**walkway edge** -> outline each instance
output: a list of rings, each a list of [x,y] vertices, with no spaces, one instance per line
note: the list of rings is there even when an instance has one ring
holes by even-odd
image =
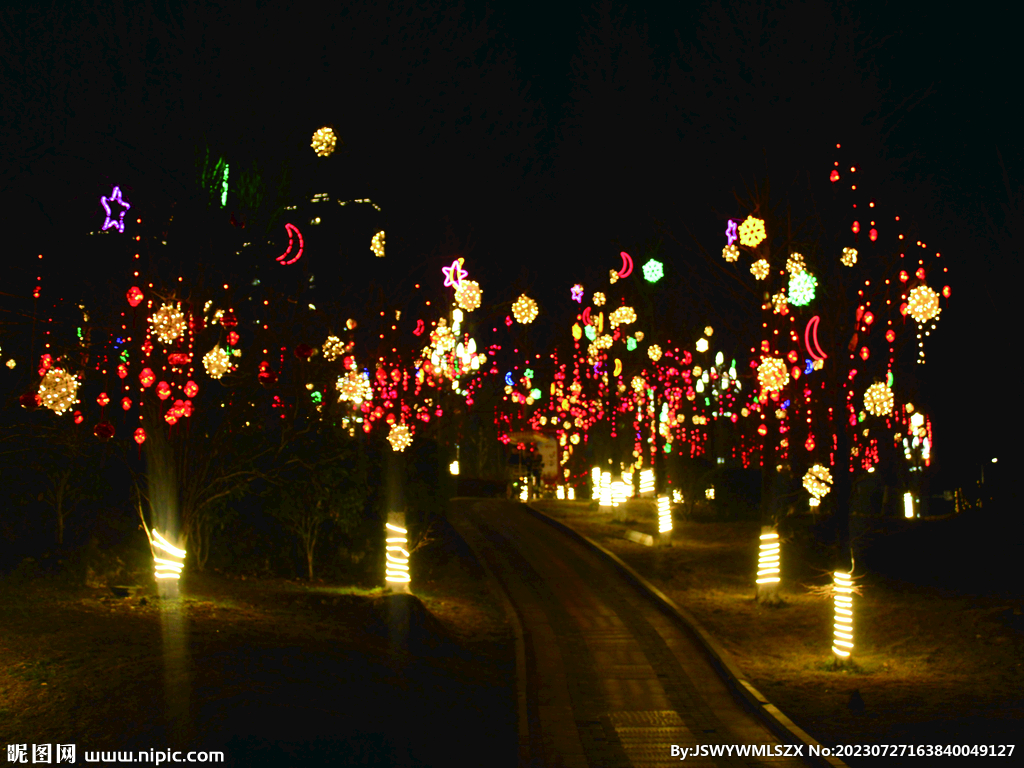
[[[616,555],[564,523],[555,519],[529,504],[524,504],[525,508],[537,518],[575,539],[609,561],[631,582],[657,604],[667,614],[689,631],[708,653],[717,671],[744,705],[758,716],[772,732],[786,743],[805,746],[807,752],[811,746],[821,749],[823,745],[794,723],[747,680],[729,653],[700,623],[692,614],[678,605]],[[808,755],[804,758],[816,765],[832,768],[848,768],[846,763],[835,757],[812,757]]]
[[[468,531],[466,527],[473,528],[465,519],[455,521],[452,514],[448,514],[447,518],[450,525],[469,548],[485,573],[485,578],[491,590],[499,600],[513,629],[515,637],[517,716],[518,726],[518,765],[522,768],[528,768],[532,765],[530,745],[531,741],[527,702],[527,674],[525,636],[521,620],[508,593],[487,562],[478,544],[474,541],[476,530]],[[453,498],[452,501],[467,499]]]

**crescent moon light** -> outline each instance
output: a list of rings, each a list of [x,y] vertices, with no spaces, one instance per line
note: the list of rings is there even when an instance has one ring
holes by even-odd
[[[622,258],[622,267],[618,272],[618,277],[621,279],[629,276],[633,270],[633,261],[630,255],[624,251],[619,253]]]
[[[818,325],[820,321],[820,316],[813,316],[808,322],[805,331],[804,339],[806,348],[811,357],[816,361],[825,359],[828,356],[821,350],[817,336]],[[812,345],[812,338],[813,340],[813,348]]]
[[[286,251],[275,259],[283,265],[288,265],[294,263],[302,256],[304,244],[302,235],[296,226],[290,223],[286,223],[285,226],[289,238],[288,247]],[[297,236],[298,240],[298,250],[292,259],[286,260],[292,252],[294,245],[294,241]]]
[[[590,308],[588,305],[583,311],[582,316],[582,320],[585,325],[591,325],[590,312]]]
[[[621,375],[622,369],[622,363],[620,359],[616,358],[615,361],[613,375],[617,377]]]

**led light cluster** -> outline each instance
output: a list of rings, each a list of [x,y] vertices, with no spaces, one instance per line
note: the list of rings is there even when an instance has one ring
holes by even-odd
[[[722,257],[728,262],[735,262],[739,257],[740,252],[738,247],[733,244],[725,245],[722,250]]]
[[[803,478],[803,485],[808,492],[814,497],[819,500],[829,492],[833,481],[831,474],[828,468],[820,464],[815,464],[808,469]]]
[[[741,244],[748,247],[755,248],[766,239],[766,233],[764,221],[749,215],[739,226],[738,231]]]
[[[787,261],[786,267],[790,275],[796,275],[806,271],[806,265],[803,255],[799,253],[791,253]]]
[[[602,292],[595,292],[593,295],[593,301],[594,305],[599,306],[605,305],[606,301],[606,295]]]
[[[336,387],[339,392],[339,401],[349,401],[358,406],[363,402],[372,399],[373,391],[369,381],[365,374],[358,371],[350,371],[336,381]]]
[[[760,534],[759,556],[756,583],[761,584],[778,583],[780,579],[780,558],[781,546],[777,532]]]
[[[413,440],[411,432],[408,426],[403,423],[394,423],[387,438],[394,451],[401,452],[411,445]]]
[[[522,324],[531,324],[538,315],[538,305],[534,300],[522,293],[512,305],[512,314],[516,321]]]
[[[186,551],[172,545],[155,528],[150,531],[150,542],[152,550],[160,550],[166,556],[158,556],[155,551],[153,555],[155,568],[155,576],[157,580],[179,580],[183,568]]]
[[[834,611],[834,636],[832,650],[836,655],[842,658],[849,657],[853,649],[853,582],[850,574],[838,571],[833,574],[834,578],[833,589]]]
[[[337,337],[332,335],[327,337],[322,347],[322,352],[325,360],[330,361],[336,360],[344,351],[344,343]]]
[[[406,528],[386,522],[386,553],[385,582],[408,584],[411,580],[409,562],[409,553],[405,546],[408,542]]]
[[[892,392],[884,383],[874,383],[866,389],[864,396],[864,406],[866,411],[874,416],[887,416],[892,412],[894,404],[894,397]]]
[[[163,304],[160,309],[149,318],[149,322],[160,341],[166,345],[172,344],[175,340],[183,336],[187,328],[184,315],[176,306],[169,304]]]
[[[218,344],[203,357],[204,367],[210,377],[215,379],[219,379],[231,369],[230,356],[226,350],[222,349]]]
[[[845,266],[850,267],[854,266],[857,262],[858,252],[855,248],[844,247],[840,259],[841,263]]]
[[[632,307],[626,306],[620,306],[609,314],[608,319],[610,324],[613,329],[622,324],[630,324],[635,322],[637,318],[636,312]]]
[[[371,251],[379,258],[383,258],[385,255],[385,230],[380,230],[372,237],[370,247]]]
[[[660,346],[656,344],[649,346],[647,352],[648,356],[653,362],[657,362],[662,358],[663,352]]]
[[[77,402],[77,389],[80,383],[76,377],[60,368],[52,368],[46,372],[39,386],[38,395],[43,406],[52,410],[58,415],[62,414]]]
[[[750,270],[751,274],[758,280],[764,280],[768,275],[770,271],[770,266],[767,260],[762,258],[752,263]]]
[[[318,157],[328,157],[334,152],[337,142],[337,138],[332,128],[328,127],[321,127],[315,131],[312,137],[311,145]]]
[[[672,529],[672,522],[670,501],[668,496],[658,496],[658,503],[659,533],[669,533]]]
[[[478,282],[470,280],[463,280],[454,293],[456,302],[460,308],[468,312],[475,310],[481,306],[482,296],[482,291]]]
[[[758,380],[763,390],[770,392],[779,392],[790,382],[790,376],[786,363],[782,358],[770,357],[764,357],[758,367],[757,372]]]
[[[917,323],[923,323],[939,316],[941,310],[939,304],[939,294],[926,285],[920,285],[910,291],[907,303],[907,312]]]

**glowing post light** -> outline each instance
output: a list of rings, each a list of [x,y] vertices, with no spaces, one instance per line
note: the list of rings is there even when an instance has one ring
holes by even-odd
[[[780,560],[781,546],[777,532],[772,531],[760,535],[758,566],[756,582],[758,585],[767,584],[777,584],[780,580]]]
[[[570,486],[567,489],[567,500],[575,500],[575,496],[574,487]]]
[[[602,474],[599,467],[593,467],[591,472],[592,484],[592,500],[600,500],[601,496],[602,482]]]
[[[155,566],[155,576],[158,581],[167,580],[177,581],[180,577],[183,568],[186,551],[169,543],[165,537],[161,535],[157,529],[153,528],[149,532],[149,538]],[[164,556],[157,555],[156,549],[160,551]]]
[[[655,478],[653,469],[645,469],[640,471],[639,491],[640,495],[653,494],[655,490]]]
[[[449,470],[451,475],[455,476],[459,475],[459,462],[456,458],[449,466]]]
[[[668,496],[658,496],[659,533],[663,535],[672,532],[672,523],[670,501]]]
[[[904,492],[904,512],[905,518],[910,519],[915,517],[914,509],[914,500],[911,491]]]
[[[846,658],[850,656],[854,647],[853,640],[853,583],[851,574],[837,571],[834,575],[833,593],[834,601],[834,637],[832,650],[837,657]]]
[[[623,481],[616,481],[610,484],[609,489],[611,497],[612,506],[617,507],[628,500],[630,493],[629,487]]]
[[[408,544],[407,529],[399,525],[388,522],[386,526],[386,560],[385,581],[391,584],[402,584],[407,585],[411,580],[409,564],[409,553],[405,546]]]
[[[556,486],[556,499],[561,500],[565,500],[565,488],[561,485]]]
[[[706,489],[705,493],[706,499],[711,500],[715,500],[715,490],[713,486]]]

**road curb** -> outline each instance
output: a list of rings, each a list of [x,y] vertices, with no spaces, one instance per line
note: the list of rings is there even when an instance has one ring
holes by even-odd
[[[804,746],[808,752],[810,747],[820,748],[824,746],[794,723],[747,680],[729,653],[692,614],[678,605],[616,555],[561,521],[557,520],[528,504],[523,504],[525,508],[538,519],[561,531],[606,559],[643,593],[655,602],[661,610],[678,622],[696,639],[709,655],[713,665],[739,700],[751,711],[755,713],[770,730],[785,743]],[[848,768],[847,764],[838,758],[808,755],[804,757],[812,764],[832,768]]]
[[[498,598],[513,629],[515,637],[517,716],[518,728],[518,765],[522,768],[528,768],[533,765],[531,761],[531,743],[530,724],[527,707],[527,686],[528,676],[526,658],[525,635],[521,620],[508,594],[484,557],[481,549],[474,540],[479,534],[473,526],[466,521],[452,519],[459,516],[449,514],[447,518],[450,525],[471,551],[485,573],[485,578],[491,590]],[[452,501],[467,499],[452,498]]]

